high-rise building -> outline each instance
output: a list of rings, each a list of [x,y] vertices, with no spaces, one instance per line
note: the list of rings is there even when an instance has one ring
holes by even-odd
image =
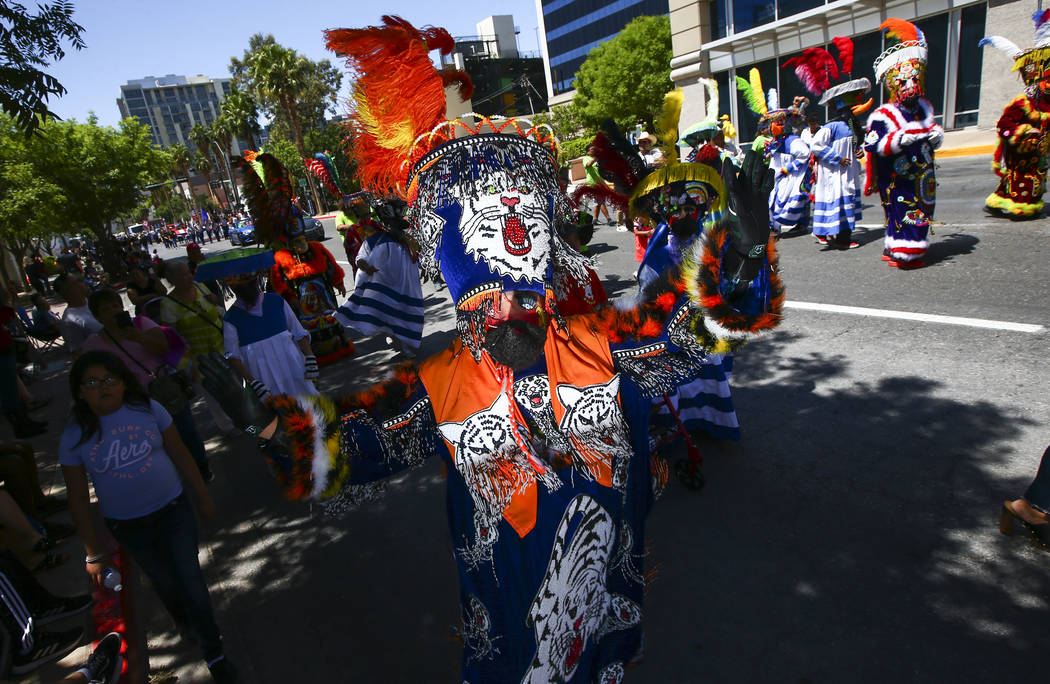
[[[572,83],[579,68],[585,60],[589,51],[598,45],[614,37],[632,20],[640,16],[668,15],[669,0],[536,0],[541,44],[544,48],[544,57],[548,93],[552,106],[570,101],[574,93]]]
[[[541,57],[522,54],[518,49],[516,37],[517,30],[511,15],[489,16],[476,24],[478,35],[456,37],[456,45],[451,55],[442,55],[442,66],[461,69],[469,75],[474,86],[470,107],[473,112],[488,116],[520,116],[547,110],[547,96],[543,86],[544,66]]]
[[[866,77],[874,82],[872,63],[885,47],[885,38],[877,28],[889,16],[914,22],[924,33],[930,46],[925,88],[940,123],[948,130],[976,126],[980,128],[993,128],[1004,104],[1020,89],[1018,80],[1011,77],[1009,60],[998,51],[978,48],[978,41],[987,34],[1004,35],[1022,46],[1031,45],[1033,24],[1030,18],[1038,0],[926,0],[916,3],[899,3],[894,0],[670,0],[673,57],[671,79],[686,92],[681,121],[684,127],[704,118],[705,99],[700,77],[713,77],[720,87],[719,110],[734,120],[743,142],[752,139],[757,123],[734,87],[736,75],[746,78],[751,68],[758,68],[765,88],[777,87],[782,102],[790,102],[793,96],[806,94],[793,71],[780,65],[809,47],[821,46],[836,54],[830,38],[837,36],[853,37],[855,50],[852,78]],[[877,107],[884,96],[882,88],[873,82],[872,94]]]
[[[230,91],[231,79],[227,78],[214,79],[203,76],[188,76],[170,74],[162,77],[149,76],[141,79],[131,80],[121,87],[121,95],[117,102],[122,118],[135,117],[150,128],[154,145],[164,148],[179,142],[195,152],[195,147],[189,138],[189,133],[194,125],[209,125],[219,116],[220,103]],[[235,139],[232,150],[240,150],[247,146]]]

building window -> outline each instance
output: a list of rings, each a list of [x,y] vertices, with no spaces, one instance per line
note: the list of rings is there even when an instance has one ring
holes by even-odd
[[[980,86],[983,61],[983,48],[978,47],[979,40],[985,36],[986,5],[983,3],[966,7],[961,10],[960,34],[956,86],[954,128],[977,125],[980,94]]]
[[[825,0],[777,0],[777,18],[782,19],[823,5]]]
[[[708,4],[710,11],[711,40],[716,40],[728,36],[728,21],[727,0],[710,0]]]
[[[774,21],[776,17],[775,4],[773,0],[733,0],[733,25],[734,33],[739,33],[758,26]]]
[[[940,123],[944,111],[946,70],[948,38],[948,14],[947,13],[912,22],[925,34],[929,47],[925,85],[926,98],[933,104],[936,115]]]

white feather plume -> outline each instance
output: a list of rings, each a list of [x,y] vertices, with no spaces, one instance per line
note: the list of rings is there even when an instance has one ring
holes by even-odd
[[[707,101],[705,105],[705,120],[710,121],[716,121],[718,117],[720,103],[718,85],[716,79],[706,78],[702,78],[701,81],[703,83],[707,97]]]
[[[988,36],[980,40],[978,44],[981,47],[991,46],[1003,52],[1012,59],[1015,59],[1022,51],[1017,45],[1005,37],[997,36]]]
[[[769,88],[767,96],[767,109],[771,112],[780,108],[779,96],[776,88]]]

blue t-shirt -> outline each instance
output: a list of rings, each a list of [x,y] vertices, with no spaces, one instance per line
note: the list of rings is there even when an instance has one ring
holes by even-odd
[[[169,414],[157,401],[151,400],[149,408],[125,405],[112,414],[100,417],[101,433],[76,446],[82,434],[81,428],[75,424],[68,425],[60,439],[59,460],[61,465],[72,466],[83,465],[94,483],[95,490],[104,517],[118,519],[132,519],[157,511],[182,493],[182,484],[176,468],[164,449],[162,433],[173,423]]]

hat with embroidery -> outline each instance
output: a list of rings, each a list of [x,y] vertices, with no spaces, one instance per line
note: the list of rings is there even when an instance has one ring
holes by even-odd
[[[572,263],[583,279],[585,261],[555,233],[555,225],[570,214],[570,205],[562,189],[558,172],[557,142],[548,126],[535,126],[526,119],[487,117],[470,114],[451,120],[446,119],[446,87],[458,86],[460,97],[466,101],[474,90],[465,72],[435,67],[428,54],[434,49],[449,55],[455,42],[445,29],[429,27],[418,29],[399,17],[383,16],[381,26],[325,31],[327,47],[345,60],[356,79],[351,97],[353,108],[348,123],[361,188],[380,196],[396,196],[408,202],[412,236],[420,247],[420,262],[425,275],[444,280],[456,306],[460,335],[475,357],[479,359],[486,317],[506,291],[536,291],[553,310],[552,265],[556,259]]]

